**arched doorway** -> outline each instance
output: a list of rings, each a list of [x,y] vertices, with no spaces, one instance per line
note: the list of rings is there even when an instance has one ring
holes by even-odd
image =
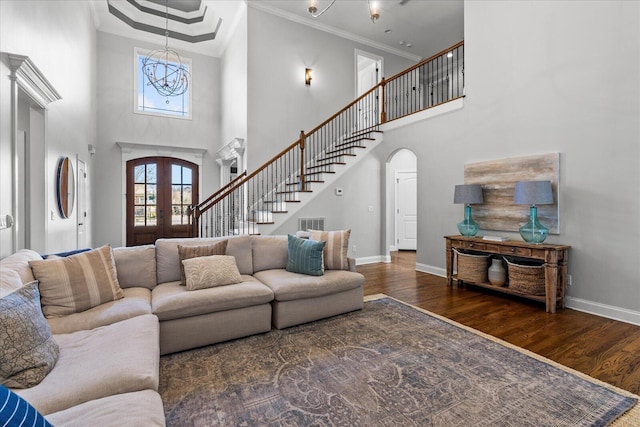
[[[127,161],[126,176],[127,197],[126,204],[126,246],[133,246],[153,243],[159,238],[189,237],[189,229],[187,207],[198,203],[198,165],[185,160],[169,157],[145,157]]]
[[[417,205],[417,157],[410,149],[401,149],[394,152],[387,162],[387,179],[388,197],[387,204],[389,208],[390,217],[388,223],[389,251],[406,250],[417,250],[417,222],[418,218]]]

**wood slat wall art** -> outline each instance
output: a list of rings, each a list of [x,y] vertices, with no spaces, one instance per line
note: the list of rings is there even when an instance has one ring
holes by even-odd
[[[483,230],[516,231],[529,220],[529,205],[514,205],[514,198],[515,182],[520,181],[550,180],[552,184],[552,189],[555,205],[538,205],[538,217],[540,222],[549,229],[549,234],[559,234],[559,153],[548,154],[470,163],[464,165],[464,184],[481,184],[483,187],[484,205],[473,205],[473,218]]]

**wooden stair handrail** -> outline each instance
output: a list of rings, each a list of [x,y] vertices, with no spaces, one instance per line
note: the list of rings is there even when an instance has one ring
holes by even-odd
[[[231,181],[219,189],[205,200],[198,204],[194,209],[200,209],[211,200],[217,196],[218,194],[222,192],[227,188],[234,184],[239,180],[243,178],[247,173],[246,168],[243,172]]]
[[[242,180],[237,182],[232,188],[228,188],[224,193],[219,195],[216,199],[212,201],[209,205],[214,205],[240,187],[267,167],[276,161],[283,156],[289,151],[294,148],[300,143],[300,139],[286,148],[266,162],[258,169],[249,175],[245,176]],[[202,211],[198,211],[198,215],[205,211],[204,210]]]
[[[246,170],[240,175],[230,182],[218,190],[204,201],[196,206],[190,208],[188,214],[190,220],[192,216],[196,220],[200,218],[202,214],[228,196],[256,176],[265,169],[277,161],[289,152],[298,147],[300,151],[300,170],[301,190],[305,191],[305,156],[304,151],[306,138],[315,133],[375,91],[380,90],[380,96],[376,102],[380,102],[381,110],[377,119],[377,123],[366,129],[376,131],[379,125],[387,121],[386,117],[385,104],[386,86],[389,82],[401,77],[436,59],[441,56],[464,45],[464,40],[463,40],[447,48],[428,58],[422,60],[413,66],[400,72],[389,78],[382,77],[381,81],[364,93],[307,133],[301,131],[300,138],[264,163],[256,170],[248,175]],[[192,232],[197,232],[197,220],[192,223]]]
[[[428,58],[424,59],[418,63],[411,67],[402,71],[391,77],[386,79],[386,82],[396,79],[422,66],[427,63],[432,61],[437,58],[465,44],[463,40],[448,48],[443,50],[436,54]]]

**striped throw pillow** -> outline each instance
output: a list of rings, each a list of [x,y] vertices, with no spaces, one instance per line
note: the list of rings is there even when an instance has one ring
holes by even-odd
[[[41,427],[53,427],[38,411],[25,400],[7,388],[0,385],[0,426],[15,427],[34,426]]]
[[[288,246],[286,271],[315,276],[320,276],[324,274],[323,261],[323,249],[326,243],[304,239],[292,235],[288,235]]]
[[[116,268],[111,248],[108,244],[103,247],[63,258],[29,261],[35,278],[39,281],[42,307],[45,317],[60,317],[71,314],[84,311],[101,304],[123,298],[124,294],[118,282]]]
[[[325,268],[328,270],[349,270],[349,262],[347,257],[350,233],[350,229],[337,231],[330,231],[310,230],[310,240],[327,242],[324,249],[324,258]]]
[[[181,274],[181,285],[186,286],[186,279],[183,261],[189,259],[207,256],[220,255],[226,255],[227,240],[223,240],[209,245],[191,246],[177,245],[178,250]]]

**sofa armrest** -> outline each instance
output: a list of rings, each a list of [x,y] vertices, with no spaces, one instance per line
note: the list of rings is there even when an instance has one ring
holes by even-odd
[[[351,257],[348,257],[349,271],[356,272],[356,259]]]

